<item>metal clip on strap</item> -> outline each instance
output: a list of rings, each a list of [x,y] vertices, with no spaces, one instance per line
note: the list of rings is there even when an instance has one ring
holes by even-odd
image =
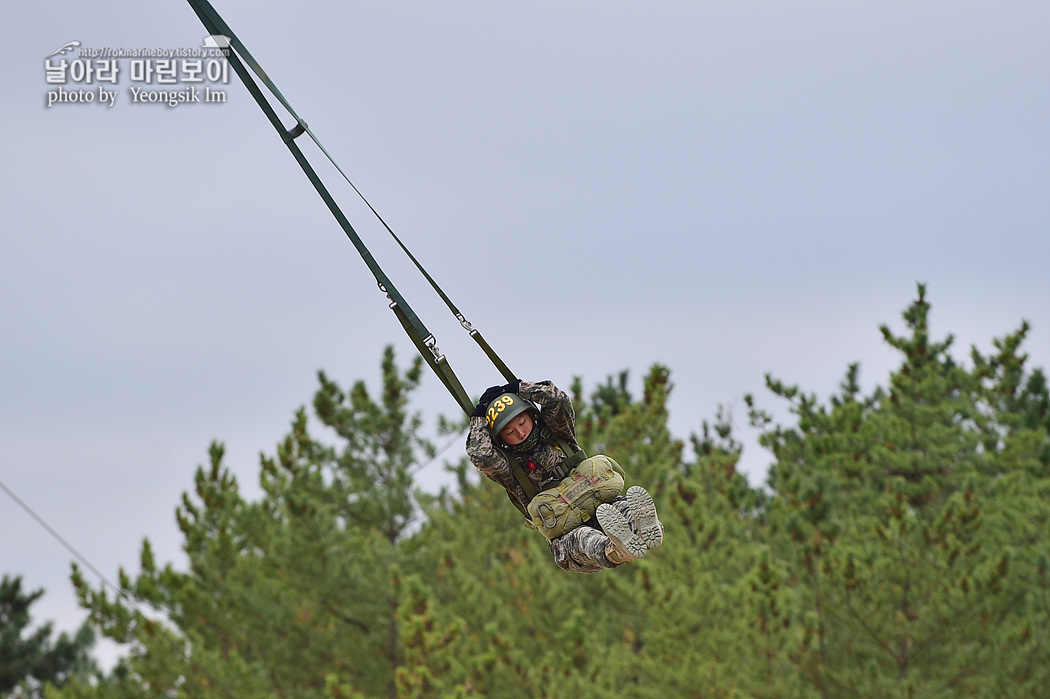
[[[305,122],[299,121],[292,129],[288,131],[289,137],[293,140],[301,135],[306,132],[307,124],[306,126]]]

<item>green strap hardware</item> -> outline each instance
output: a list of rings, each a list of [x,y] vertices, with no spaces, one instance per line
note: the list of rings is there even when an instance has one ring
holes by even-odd
[[[581,463],[587,458],[587,454],[580,448],[575,448],[566,440],[550,431],[548,427],[542,426],[540,436],[540,441],[556,446],[564,453],[568,455],[566,459],[558,465],[554,472],[555,478],[560,481],[568,476]],[[507,450],[502,450],[509,461],[512,473],[530,501],[536,497],[540,491],[538,486],[528,478],[524,463],[521,457]],[[531,521],[531,517],[523,506],[508,492],[508,497],[527,519]]]
[[[312,132],[307,124],[294,110],[229,26],[218,14],[208,0],[187,0],[210,34],[227,37],[231,48],[225,51],[227,59],[273,126],[374,276],[381,291],[387,295],[390,307],[421,355],[467,415],[473,412],[474,406],[456,375],[436,344],[436,338],[426,327],[378,264],[323,183],[317,173],[295,141],[300,136],[307,134],[378,219],[443,300],[463,327],[481,348],[499,372],[510,382],[517,378],[457,308],[353,183]],[[258,83],[263,85],[295,120],[295,126],[287,130]]]
[[[509,381],[516,381],[516,376],[494,351],[481,334],[464,316],[382,217],[354,184],[284,97],[230,27],[218,14],[208,0],[187,0],[209,33],[226,37],[231,48],[225,52],[227,59],[333,215],[375,278],[379,288],[390,300],[389,306],[421,355],[466,414],[472,414],[474,406],[456,375],[436,344],[436,340],[376,261],[295,141],[304,134],[308,135],[328,160],[382,224],[443,301],[462,326],[475,341],[502,376]],[[558,469],[559,478],[564,478],[587,457],[583,451],[572,447],[568,442],[548,433],[544,441],[556,444],[568,456]],[[538,488],[526,475],[519,457],[508,454],[514,476],[531,500],[539,492]],[[295,124],[290,130],[285,128],[275,110],[261,89],[260,82],[295,120]],[[527,511],[511,497],[515,505],[528,518]]]

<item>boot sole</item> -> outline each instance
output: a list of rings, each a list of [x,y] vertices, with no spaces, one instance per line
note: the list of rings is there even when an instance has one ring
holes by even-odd
[[[644,540],[632,531],[627,520],[616,508],[609,504],[602,504],[597,508],[596,515],[598,521],[606,535],[618,546],[626,551],[635,558],[640,558],[645,555],[647,548]]]
[[[663,530],[658,518],[655,504],[650,494],[643,488],[639,486],[633,486],[628,489],[626,494],[628,506],[635,517],[639,530],[639,535],[648,549],[652,549],[661,545],[663,540]]]

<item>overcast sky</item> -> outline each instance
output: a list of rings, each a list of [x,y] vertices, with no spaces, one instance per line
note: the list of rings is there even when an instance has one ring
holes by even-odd
[[[758,485],[770,460],[746,425],[742,396],[753,391],[764,407],[786,415],[762,385],[766,371],[826,398],[855,360],[865,389],[883,383],[898,360],[880,339],[879,323],[903,330],[899,314],[926,282],[935,336],[955,333],[959,358],[1030,321],[1031,365],[1050,364],[1050,5],[1044,2],[317,2],[215,0],[216,7],[342,166],[520,377],[566,383],[581,374],[589,387],[624,368],[632,370],[632,391],[654,361],[672,368],[671,428],[683,438],[726,404],[746,445],[743,468]],[[88,49],[197,48],[207,32],[182,0],[21,3],[0,2],[0,127],[0,479],[113,580],[120,565],[135,573],[142,538],[149,537],[160,561],[184,562],[173,512],[213,438],[226,442],[229,465],[250,497],[257,493],[258,453],[273,451],[299,405],[310,402],[319,368],[345,385],[362,377],[375,387],[383,345],[393,343],[404,363],[414,351],[367,270],[250,96],[231,73],[224,104],[133,104],[131,88],[159,88],[134,81],[127,58],[116,82],[65,86],[118,91],[116,104],[48,103],[45,60],[69,41]],[[23,575],[28,589],[47,588],[34,614],[71,630],[82,618],[68,581],[70,554],[0,492],[0,573]],[[425,322],[473,396],[501,378],[343,187],[339,196],[353,222]],[[429,374],[416,404],[432,419],[458,407]],[[424,485],[443,483],[440,463],[420,474]]]

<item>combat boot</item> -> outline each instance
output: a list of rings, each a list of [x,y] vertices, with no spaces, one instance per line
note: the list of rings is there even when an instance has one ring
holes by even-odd
[[[631,530],[629,522],[612,504],[604,503],[596,509],[596,517],[604,532],[609,537],[610,542],[605,551],[606,558],[615,565],[637,560],[645,555],[647,548],[644,541]]]
[[[627,491],[626,496],[629,510],[635,519],[639,534],[647,549],[653,549],[661,545],[663,540],[663,528],[658,518],[655,504],[650,494],[640,486],[632,486]]]

